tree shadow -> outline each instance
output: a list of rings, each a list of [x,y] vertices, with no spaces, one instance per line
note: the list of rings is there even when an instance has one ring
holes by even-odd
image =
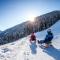
[[[36,47],[37,49],[37,47],[36,43],[31,43],[30,47],[31,51],[32,54],[36,54],[37,52]]]
[[[52,57],[56,60],[59,60],[60,58],[60,50],[55,48],[56,47],[50,47],[43,50],[43,51]]]

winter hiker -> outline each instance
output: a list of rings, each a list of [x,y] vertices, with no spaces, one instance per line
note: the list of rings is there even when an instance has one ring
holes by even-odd
[[[30,37],[30,41],[32,44],[32,41],[36,43],[36,37],[33,31]]]
[[[51,29],[48,29],[47,32],[47,34],[44,40],[38,41],[38,43],[43,44],[41,43],[45,43],[45,47],[48,47],[49,45],[49,43],[50,45],[53,38],[53,32],[52,34]]]

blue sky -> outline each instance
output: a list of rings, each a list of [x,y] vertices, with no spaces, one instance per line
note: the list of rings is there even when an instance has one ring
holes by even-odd
[[[38,16],[55,10],[60,10],[60,1],[58,0],[0,0],[0,30],[2,30],[3,31],[16,25],[28,20],[28,16],[35,15],[33,16]]]

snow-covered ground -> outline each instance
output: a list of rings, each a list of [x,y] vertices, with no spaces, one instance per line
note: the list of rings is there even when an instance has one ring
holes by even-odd
[[[28,36],[24,38],[20,39],[17,41],[3,45],[0,46],[0,60],[59,60],[60,58],[60,21],[59,21],[51,27],[52,31],[54,35],[54,40],[53,38],[52,45],[55,47],[52,47],[44,49],[40,48],[38,44],[36,45],[38,46],[32,45],[29,43],[29,36]],[[46,31],[48,30],[43,30],[45,31],[39,32],[36,33],[37,39],[38,40],[44,39],[46,34]]]

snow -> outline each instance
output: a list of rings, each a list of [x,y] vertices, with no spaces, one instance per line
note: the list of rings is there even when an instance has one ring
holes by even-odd
[[[49,48],[43,49],[40,47],[39,46],[36,42],[36,45],[32,44],[29,43],[29,38],[30,36],[25,37],[21,39],[20,39],[17,41],[3,45],[0,46],[0,60],[59,60],[60,58],[60,29],[59,24],[60,26],[60,21],[59,21],[51,27],[49,28],[51,28],[54,35],[54,40],[53,38],[52,45],[55,47],[51,47]],[[44,39],[46,34],[46,31],[48,30],[43,30],[45,31],[38,32],[36,33],[37,39],[38,40]]]

